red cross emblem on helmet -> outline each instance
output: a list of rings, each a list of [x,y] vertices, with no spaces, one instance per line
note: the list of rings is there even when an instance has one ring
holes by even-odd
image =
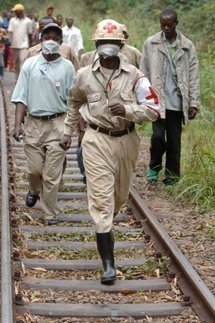
[[[108,31],[108,33],[112,33],[114,31],[112,30],[117,30],[117,26],[112,24],[113,23],[109,22],[103,27],[103,29]]]
[[[106,39],[111,40],[109,39],[118,40],[124,41],[124,36],[123,31],[121,25],[117,21],[110,19],[106,19],[97,24],[95,31],[92,37],[92,40],[101,40]]]

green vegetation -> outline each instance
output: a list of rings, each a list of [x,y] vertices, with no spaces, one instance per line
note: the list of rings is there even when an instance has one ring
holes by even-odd
[[[215,2],[211,0],[149,0],[145,1],[139,0],[66,0],[62,1],[56,0],[51,1],[37,0],[28,1],[22,0],[27,12],[38,12],[40,17],[46,15],[46,6],[51,3],[55,7],[54,14],[62,14],[65,19],[69,14],[73,15],[75,21],[75,25],[81,29],[84,37],[85,50],[88,51],[94,49],[94,44],[90,39],[96,23],[102,19],[110,17],[119,21],[127,26],[129,33],[129,43],[141,50],[144,40],[150,35],[159,30],[159,15],[162,10],[168,7],[176,9],[178,13],[179,23],[178,28],[189,38],[193,41],[197,49],[200,61],[201,87],[201,111],[198,115],[197,119],[191,122],[184,128],[182,150],[182,178],[180,182],[173,191],[178,200],[185,201],[192,203],[198,207],[203,211],[215,210],[215,133],[214,129],[215,121],[215,114],[213,104],[215,96],[214,92],[215,84],[215,18],[214,14],[215,10]],[[0,10],[9,9],[17,2],[9,0],[0,4]],[[144,135],[149,136],[151,129],[149,123],[141,128]]]

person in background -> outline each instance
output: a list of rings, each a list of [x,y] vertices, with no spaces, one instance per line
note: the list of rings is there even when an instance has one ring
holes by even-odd
[[[127,28],[126,26],[122,24],[122,28],[125,39],[125,42],[122,47],[120,51],[123,54],[127,57],[129,63],[133,65],[138,68],[139,68],[140,64],[141,56],[141,52],[136,48],[126,43],[126,42],[129,37],[128,33]]]
[[[61,57],[59,48],[62,41],[62,30],[56,23],[50,23],[45,26],[41,32],[41,44],[42,50],[40,54],[27,59],[23,65],[16,85],[11,100],[16,105],[14,135],[15,140],[19,141],[23,133],[24,148],[27,164],[27,172],[29,184],[29,190],[26,197],[26,206],[33,207],[39,198],[49,224],[56,224],[57,206],[57,195],[62,175],[63,165],[65,158],[65,150],[61,148],[59,144],[63,136],[63,130],[65,115],[67,108],[67,102],[68,92],[73,82],[75,75],[75,71],[72,63],[66,59]]]
[[[84,163],[87,179],[87,188],[89,212],[95,224],[97,246],[103,265],[104,272],[101,277],[101,284],[112,284],[116,278],[116,273],[114,261],[114,241],[112,229],[113,218],[119,211],[121,207],[127,200],[131,178],[139,152],[139,137],[135,128],[135,123],[140,123],[145,120],[156,120],[159,116],[159,110],[158,99],[147,78],[135,67],[125,62],[118,56],[124,41],[124,36],[121,25],[114,20],[106,19],[97,24],[93,37],[99,58],[92,64],[80,69],[69,93],[67,116],[65,120],[64,136],[60,144],[66,149],[70,148],[72,134],[81,116],[87,125],[82,144]]]
[[[181,143],[182,123],[186,123],[190,119],[194,119],[198,111],[199,107],[200,88],[199,81],[199,65],[196,50],[192,42],[176,29],[178,22],[176,11],[171,9],[166,9],[160,15],[160,21],[161,31],[146,40],[143,47],[140,69],[149,79],[152,85],[159,96],[161,108],[161,118],[152,124],[153,133],[151,139],[150,157],[149,170],[147,174],[147,178],[149,182],[157,182],[159,173],[162,168],[162,160],[164,153],[166,153],[165,176],[163,181],[165,185],[173,185],[180,179],[180,163]]]
[[[10,37],[11,41],[11,45],[13,49],[13,51],[15,62],[15,71],[16,79],[18,79],[19,74],[26,55],[27,49],[31,46],[32,42],[32,22],[29,18],[24,15],[24,6],[21,4],[16,4],[12,9],[15,13],[15,17],[12,17],[9,22],[8,30]]]
[[[3,10],[2,16],[0,18],[0,27],[5,29],[6,30],[8,29],[9,21],[8,12],[4,11]]]
[[[52,20],[52,22],[56,23],[56,19],[53,15],[54,11],[54,7],[51,5],[49,5],[46,10],[47,16],[42,17],[45,18],[43,19],[48,18]]]
[[[60,14],[59,13],[56,17],[56,22],[61,28],[63,24],[63,16]]]
[[[39,27],[39,17],[38,13],[33,13],[33,18],[32,16],[33,24],[33,28],[38,29]]]
[[[80,29],[74,26],[74,19],[72,16],[68,16],[66,19],[66,26],[65,26],[62,28],[63,32],[63,41],[71,46],[75,52],[76,56],[80,59],[81,56],[83,52],[84,47],[83,46],[83,38]]]
[[[14,61],[13,50],[11,46],[10,36],[4,39],[4,68],[7,69],[9,63],[9,69],[10,71],[14,71]],[[7,11],[9,12],[3,12],[1,23],[1,27],[3,28],[8,32],[9,21],[11,18],[11,12]]]
[[[38,15],[37,13],[33,13],[32,16],[32,46],[36,45],[38,42],[38,38],[39,22]]]
[[[0,27],[0,77],[1,79],[4,75],[4,52],[6,38],[7,40],[9,37],[7,31],[3,28]]]

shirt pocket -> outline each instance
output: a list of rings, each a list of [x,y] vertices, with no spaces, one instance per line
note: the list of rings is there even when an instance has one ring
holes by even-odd
[[[102,108],[101,95],[101,93],[93,93],[95,94],[91,94],[87,95],[87,100],[90,114],[94,117],[99,116],[103,113],[102,110],[103,106]]]
[[[134,94],[131,90],[130,92],[122,92],[121,91],[120,96],[122,100],[125,104],[128,103],[130,103],[136,101],[136,99]]]

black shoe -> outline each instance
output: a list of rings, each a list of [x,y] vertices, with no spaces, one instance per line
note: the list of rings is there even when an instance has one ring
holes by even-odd
[[[36,204],[38,197],[38,195],[35,195],[33,194],[29,191],[26,196],[26,206],[28,207],[32,207]]]

